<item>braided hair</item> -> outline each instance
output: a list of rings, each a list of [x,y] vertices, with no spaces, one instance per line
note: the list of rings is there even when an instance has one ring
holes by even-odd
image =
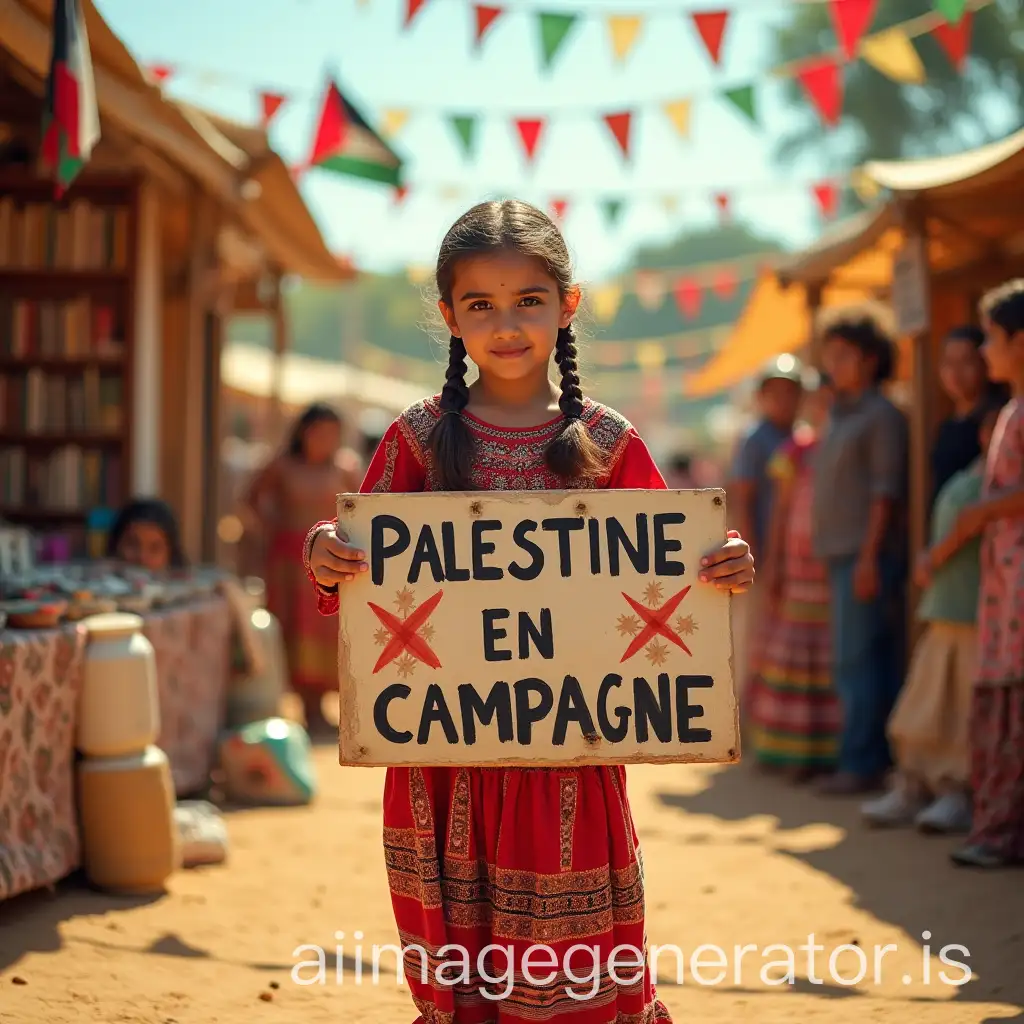
[[[451,228],[441,243],[436,270],[437,289],[442,301],[451,307],[454,276],[458,262],[467,257],[510,250],[542,260],[556,282],[563,299],[573,285],[572,262],[564,239],[553,221],[541,210],[517,199],[481,203],[469,210]],[[553,357],[560,372],[560,406],[564,425],[545,450],[546,467],[567,484],[599,477],[605,470],[603,454],[583,423],[584,399],[579,374],[576,336],[572,325],[559,329]],[[431,448],[439,480],[444,490],[472,490],[474,437],[463,415],[470,398],[466,382],[467,354],[462,338],[451,336],[446,381],[440,399],[442,415],[431,435]]]

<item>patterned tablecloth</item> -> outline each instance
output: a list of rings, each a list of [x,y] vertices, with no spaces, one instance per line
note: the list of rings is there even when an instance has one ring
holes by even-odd
[[[83,628],[69,625],[49,631],[0,631],[0,900],[58,881],[79,865],[80,843],[74,790],[75,722],[85,663],[86,634]],[[155,650],[160,701],[161,733],[157,743],[169,757],[179,797],[204,788],[216,756],[217,734],[223,723],[230,664],[231,619],[226,599],[216,597],[145,616],[144,631]]]

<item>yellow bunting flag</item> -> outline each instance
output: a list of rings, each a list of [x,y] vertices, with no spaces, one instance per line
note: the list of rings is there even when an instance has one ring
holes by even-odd
[[[666,355],[661,345],[655,342],[643,342],[638,346],[636,354],[636,362],[643,370],[654,371],[660,369],[665,365]]]
[[[876,181],[870,177],[861,167],[853,171],[850,176],[850,184],[860,200],[866,204],[872,203],[878,196],[880,192],[880,187]]]
[[[664,108],[665,113],[681,137],[689,139],[690,131],[692,101],[687,99],[667,103]]]
[[[386,138],[393,138],[399,134],[408,122],[410,117],[410,112],[406,109],[390,109],[384,111],[381,118],[380,127],[381,134]]]
[[[608,323],[613,320],[618,312],[621,303],[623,292],[620,285],[612,283],[596,287],[592,293],[592,300],[595,317],[603,323]]]
[[[665,213],[670,216],[675,215],[678,211],[679,201],[677,196],[670,195],[666,195],[661,198],[661,204]]]
[[[859,50],[860,57],[885,76],[900,84],[923,84],[926,80],[926,71],[919,55],[905,31],[898,28],[893,28],[861,39]]]
[[[636,43],[643,26],[644,20],[642,16],[622,15],[608,15],[607,24],[613,52],[616,60],[621,62],[626,59]]]

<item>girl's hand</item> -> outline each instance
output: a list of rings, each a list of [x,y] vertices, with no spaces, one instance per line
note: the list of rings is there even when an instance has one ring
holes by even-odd
[[[984,530],[987,523],[987,518],[984,506],[979,503],[967,507],[960,513],[955,524],[956,536],[965,541],[980,535]]]
[[[324,527],[317,534],[311,547],[309,565],[314,577],[321,586],[330,589],[342,583],[354,580],[358,574],[368,570],[364,552],[350,545],[346,534],[333,527]]]
[[[749,591],[755,578],[754,560],[747,542],[742,539],[738,531],[730,530],[727,535],[729,539],[718,548],[707,553],[701,560],[700,578],[701,582],[711,582],[719,590],[737,594]]]

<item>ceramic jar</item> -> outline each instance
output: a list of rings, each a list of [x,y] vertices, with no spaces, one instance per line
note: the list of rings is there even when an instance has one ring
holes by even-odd
[[[156,741],[160,728],[159,707],[154,650],[149,641],[142,633],[143,621],[140,616],[128,613],[111,613],[86,617],[82,622],[88,633],[85,674],[78,716],[76,746],[87,757],[120,757],[140,752]]]

